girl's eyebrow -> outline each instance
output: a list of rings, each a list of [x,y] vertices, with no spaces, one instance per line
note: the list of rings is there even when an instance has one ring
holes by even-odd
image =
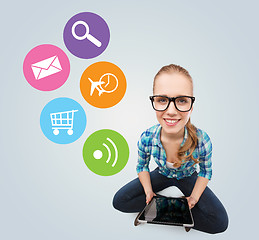
[[[163,96],[168,97],[168,95],[162,94],[157,94],[157,96]]]
[[[157,96],[169,97],[171,97],[166,94],[157,94]],[[183,94],[174,96],[175,97],[187,96],[191,96],[186,94]],[[156,95],[155,94],[155,96],[156,96]]]

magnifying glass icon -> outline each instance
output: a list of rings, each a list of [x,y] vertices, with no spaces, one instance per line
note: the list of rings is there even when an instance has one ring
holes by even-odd
[[[80,40],[84,40],[86,38],[91,42],[97,46],[97,47],[101,47],[102,43],[97,39],[89,33],[89,27],[87,23],[83,21],[80,20],[80,21],[75,22],[72,27],[72,34],[75,39]],[[78,36],[75,32],[75,30],[76,26],[80,25],[80,24],[84,26],[86,30],[86,33],[82,36]]]

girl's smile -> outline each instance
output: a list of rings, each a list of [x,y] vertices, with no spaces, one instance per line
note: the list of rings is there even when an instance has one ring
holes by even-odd
[[[164,120],[167,126],[176,126],[180,120],[181,119],[175,119],[165,118]]]

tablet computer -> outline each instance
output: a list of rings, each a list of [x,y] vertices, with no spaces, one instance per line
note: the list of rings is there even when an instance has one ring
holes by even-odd
[[[171,225],[182,226],[188,228],[193,227],[194,225],[192,214],[189,208],[187,198],[178,198],[159,196],[154,196],[148,205],[140,212],[135,220],[135,226],[143,222],[144,223],[160,224],[167,225]]]

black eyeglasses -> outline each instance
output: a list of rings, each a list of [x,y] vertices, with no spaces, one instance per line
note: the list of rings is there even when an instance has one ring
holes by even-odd
[[[153,109],[157,111],[165,111],[169,106],[171,102],[173,102],[176,109],[181,112],[186,112],[190,111],[195,100],[195,97],[189,96],[168,97],[167,96],[159,95],[155,95],[149,97],[152,103]]]

